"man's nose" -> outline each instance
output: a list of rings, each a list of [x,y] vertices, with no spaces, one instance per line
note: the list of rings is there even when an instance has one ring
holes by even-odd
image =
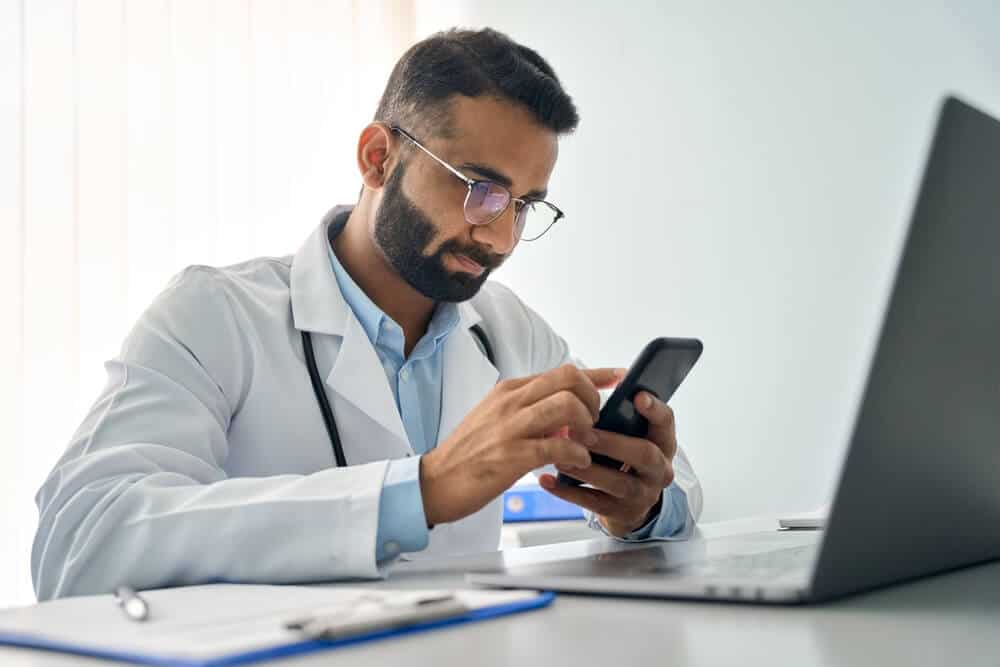
[[[511,203],[508,207],[499,217],[488,224],[473,226],[472,237],[476,242],[489,247],[493,254],[506,256],[512,251],[519,241],[516,228],[515,201]]]

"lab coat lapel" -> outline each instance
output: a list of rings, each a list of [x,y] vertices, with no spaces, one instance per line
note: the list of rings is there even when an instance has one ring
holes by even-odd
[[[396,458],[413,453],[383,367],[375,350],[360,323],[351,313],[346,321],[346,328],[337,358],[326,380],[328,387],[339,396],[351,403],[384,429],[395,436],[396,442],[392,451],[383,451],[378,458]],[[372,438],[370,442],[363,440],[343,443],[348,461],[368,460],[373,452],[363,450],[376,439]],[[360,449],[353,458],[349,453],[352,446]]]
[[[412,452],[384,370],[373,346],[342,295],[331,267],[328,252],[328,227],[339,214],[350,207],[337,207],[330,212],[294,257],[291,269],[290,289],[293,320],[297,329],[341,337],[339,348],[329,339],[314,337],[318,365],[322,373],[323,358],[330,359],[330,352],[324,355],[320,348],[338,351],[326,380],[327,392],[349,464],[381,459],[402,457]],[[344,400],[358,409],[386,432],[384,438],[366,428],[359,429],[369,437],[359,438],[353,435],[359,431],[349,406],[343,406]]]
[[[499,376],[498,370],[489,362],[469,328],[482,319],[468,301],[460,305],[461,320],[455,331],[446,340],[443,352],[443,380],[442,403],[438,442],[445,440],[474,406],[478,404],[496,383]],[[493,343],[494,350],[497,345]]]

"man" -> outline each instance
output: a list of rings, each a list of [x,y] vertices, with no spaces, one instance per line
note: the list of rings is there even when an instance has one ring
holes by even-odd
[[[412,47],[395,66],[374,119],[360,134],[356,158],[363,186],[357,206],[334,208],[295,256],[252,260],[227,268],[191,267],[179,275],[142,316],[108,369],[108,385],[36,497],[41,515],[31,561],[38,599],[109,591],[122,584],[145,588],[219,581],[278,583],[383,576],[395,559],[498,549],[502,516],[502,492],[524,474],[550,464],[591,485],[578,488],[557,486],[551,470],[538,478],[544,489],[585,508],[593,527],[621,539],[688,536],[701,510],[701,487],[676,442],[672,410],[647,394],[636,401],[652,426],[647,440],[593,430],[601,389],[615,385],[622,369],[582,369],[549,326],[505,287],[486,280],[521,241],[541,236],[563,214],[545,199],[561,136],[577,126],[577,112],[551,68],[538,54],[491,30],[440,33]],[[590,464],[590,452],[605,453],[631,466],[626,473]]]

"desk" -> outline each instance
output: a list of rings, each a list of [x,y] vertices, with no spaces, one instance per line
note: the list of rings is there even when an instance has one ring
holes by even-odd
[[[799,607],[769,607],[560,595],[550,609],[475,624],[287,660],[259,664],[280,667],[314,667],[337,664],[410,667],[418,665],[454,666],[599,664],[604,665],[739,665],[745,667],[760,665],[886,666],[897,665],[1000,665],[1000,561],[994,563],[849,598],[821,606]],[[388,581],[366,584],[375,587],[413,588],[463,585],[462,574],[466,570],[561,559],[608,549],[635,548],[602,538],[463,557],[400,564]],[[121,664],[25,650],[0,648],[0,665],[7,667],[94,667]],[[774,529],[776,521],[761,518],[705,525],[699,530],[703,537],[738,535]]]

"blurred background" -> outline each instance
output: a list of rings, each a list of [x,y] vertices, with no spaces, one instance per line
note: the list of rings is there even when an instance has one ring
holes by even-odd
[[[582,114],[577,134],[565,138],[549,191],[568,217],[538,244],[524,244],[496,275],[546,318],[588,365],[625,365],[655,335],[700,337],[706,353],[674,399],[679,437],[705,487],[705,521],[810,509],[831,499],[940,99],[951,91],[997,116],[1000,112],[1000,6],[992,2],[630,2],[227,0],[0,0],[0,454],[0,607],[33,602],[28,558],[37,515],[32,497],[103,384],[103,368],[138,315],[172,275],[188,264],[228,264],[253,256],[292,254],[331,205],[355,202],[360,183],[353,163],[357,135],[370,119],[394,61],[410,44],[442,28],[491,26],[536,49],[551,63]]]

